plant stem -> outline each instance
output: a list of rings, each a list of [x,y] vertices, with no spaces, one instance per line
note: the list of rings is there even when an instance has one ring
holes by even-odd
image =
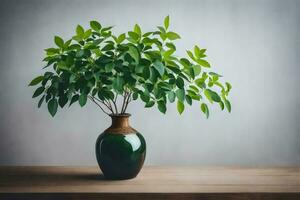
[[[116,113],[117,115],[118,113],[118,111],[116,103],[117,103],[117,98],[118,94],[117,93],[114,100],[112,100],[112,101],[114,105]]]
[[[122,106],[121,113],[121,114],[124,113],[124,109],[127,95],[127,94],[126,90],[124,93]]]
[[[96,100],[104,105],[113,113],[114,113],[112,109],[107,103],[107,102],[101,100],[95,97],[90,96],[95,100]]]
[[[91,100],[102,110],[105,114],[109,115],[109,113],[108,113],[102,108],[100,104],[95,101],[94,97],[90,96],[88,96],[90,100]]]
[[[105,102],[106,102],[109,108],[114,115],[115,113],[110,102],[110,100],[106,100]]]
[[[128,95],[129,94],[127,97],[126,104],[125,102],[125,107],[123,113],[125,113],[128,105],[130,101],[131,97],[131,93],[129,91]]]

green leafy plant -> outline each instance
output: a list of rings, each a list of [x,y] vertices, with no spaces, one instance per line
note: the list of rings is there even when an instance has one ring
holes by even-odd
[[[200,102],[200,110],[209,118],[209,109],[206,102],[219,104],[222,111],[225,107],[230,113],[231,105],[227,98],[232,86],[228,82],[222,84],[219,79],[223,76],[209,70],[211,66],[206,59],[206,49],[202,49],[196,45],[193,49],[187,51],[187,57],[181,57],[175,56],[176,48],[174,41],[180,38],[179,34],[169,30],[169,15],[164,20],[164,25],[152,32],[143,32],[137,23],[132,30],[115,36],[111,31],[112,27],[104,27],[97,21],[90,21],[90,28],[85,29],[78,24],[75,36],[65,42],[59,35],[54,37],[55,47],[45,49],[46,53],[44,60],[46,64],[45,68],[50,70],[32,80],[29,85],[38,87],[33,94],[33,98],[39,97],[38,108],[46,101],[50,115],[55,116],[59,105],[62,108],[73,103],[78,102],[81,107],[85,106],[88,100],[93,101],[105,114],[121,114],[125,113],[130,102],[138,99],[142,100],[147,108],[157,105],[160,112],[165,113],[167,109],[166,104],[176,102],[177,109],[180,114],[184,111],[186,105],[191,105],[195,100]]]

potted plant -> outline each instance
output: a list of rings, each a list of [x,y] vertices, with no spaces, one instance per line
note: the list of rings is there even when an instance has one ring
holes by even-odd
[[[52,69],[33,79],[29,85],[38,87],[33,94],[33,98],[39,97],[38,108],[46,102],[50,115],[55,116],[59,105],[62,108],[78,102],[81,107],[85,106],[88,100],[94,103],[106,114],[112,118],[112,125],[99,136],[96,143],[96,155],[98,163],[105,177],[111,179],[126,179],[135,177],[141,169],[145,158],[146,144],[143,136],[130,126],[128,120],[130,114],[127,113],[128,104],[133,101],[140,100],[144,102],[147,109],[156,105],[160,112],[165,113],[167,109],[166,104],[176,102],[177,109],[180,114],[184,111],[186,105],[190,105],[194,102],[200,102],[200,109],[208,119],[209,109],[206,102],[217,103],[223,111],[225,107],[230,113],[231,105],[227,98],[231,86],[227,81],[224,85],[219,80],[222,76],[209,70],[211,65],[205,60],[206,50],[196,46],[191,50],[187,50],[187,57],[175,57],[176,47],[173,41],[181,38],[178,34],[169,30],[169,15],[164,20],[164,25],[152,32],[142,32],[140,26],[136,24],[133,30],[116,36],[111,32],[112,26],[104,27],[97,21],[90,21],[90,28],[85,29],[78,24],[75,36],[66,41],[57,36],[54,37],[55,47],[45,49],[46,53],[44,60],[47,64],[43,69]]]

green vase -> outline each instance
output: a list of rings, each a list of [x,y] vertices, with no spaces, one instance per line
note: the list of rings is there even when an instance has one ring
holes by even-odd
[[[96,143],[96,155],[99,166],[104,175],[105,179],[113,179],[117,180],[124,179],[128,179],[136,177],[143,165],[145,159],[146,151],[146,143],[142,135],[134,129],[129,125],[129,120],[130,114],[121,114],[117,115],[111,115],[112,125],[101,134],[99,136]]]

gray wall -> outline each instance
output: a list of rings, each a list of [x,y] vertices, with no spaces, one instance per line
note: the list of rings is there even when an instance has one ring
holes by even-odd
[[[42,73],[42,59],[44,55],[43,49],[53,45],[53,36],[57,34],[67,38],[74,34],[74,28],[78,23],[87,26],[90,20],[96,19],[107,25],[116,25],[115,32],[126,31],[136,23],[140,24],[145,31],[162,23],[164,16],[171,14],[171,29],[178,31],[183,38],[178,43],[179,55],[183,55],[186,50],[196,44],[208,49],[208,58],[216,71],[224,75],[233,85],[231,96],[233,113],[220,112],[218,106],[213,106],[210,119],[206,120],[200,112],[199,105],[192,105],[181,117],[177,113],[175,105],[169,105],[167,115],[161,115],[157,109],[144,109],[142,103],[134,102],[128,109],[133,115],[131,119],[133,127],[141,131],[147,140],[148,148],[146,164],[182,165],[248,165],[252,166],[287,165],[300,165],[300,86],[298,78],[300,71],[300,1],[294,0],[238,0],[140,1],[136,0],[104,1],[81,0],[45,1],[32,0],[24,1],[7,0],[1,2],[0,21],[0,165],[96,165],[94,153],[94,144],[98,134],[110,124],[110,119],[98,110],[91,102],[84,109],[74,105],[71,109],[60,110],[55,118],[51,118],[45,106],[37,109],[37,102],[31,99],[34,88],[27,87],[28,82],[36,75]]]

